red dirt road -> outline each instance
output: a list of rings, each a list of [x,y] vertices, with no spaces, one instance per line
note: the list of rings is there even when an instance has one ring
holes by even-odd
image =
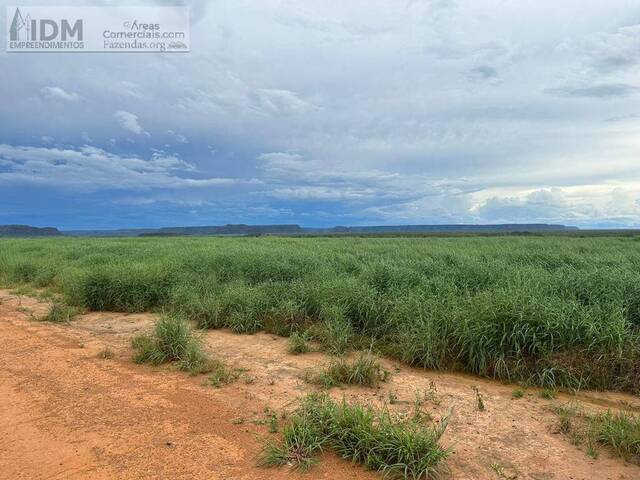
[[[89,332],[28,320],[28,313],[21,311],[16,298],[4,296],[0,307],[0,338],[4,341],[0,353],[0,479],[238,479],[307,478],[296,472],[258,468],[255,458],[261,446],[255,434],[266,435],[264,427],[234,424],[233,420],[246,416],[246,400],[235,390],[201,386],[202,381],[168,369],[157,370],[131,364],[129,352],[123,352],[123,346],[114,341],[115,359],[108,360],[95,357],[106,343],[96,340]],[[314,476],[327,479],[361,479],[378,477],[344,461],[329,456],[314,471]],[[22,302],[36,314],[43,313],[42,305],[24,298]]]

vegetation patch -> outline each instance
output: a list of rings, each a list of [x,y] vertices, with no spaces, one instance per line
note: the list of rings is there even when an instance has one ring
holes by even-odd
[[[377,387],[380,382],[386,381],[390,373],[382,367],[377,358],[370,353],[359,354],[357,358],[351,361],[343,358],[332,360],[328,366],[318,372],[311,372],[307,374],[307,380],[311,383],[319,384],[325,388],[329,388],[344,384],[361,385],[369,387]]]
[[[10,293],[14,295],[19,295],[31,297],[36,299],[41,302],[51,301],[55,298],[55,294],[48,288],[37,288],[29,284],[23,284],[11,289]]]
[[[289,337],[288,352],[295,355],[307,353],[311,351],[311,347],[309,343],[310,339],[308,335],[304,333],[294,332]]]
[[[177,315],[164,315],[156,321],[152,334],[137,336],[131,341],[134,349],[134,362],[139,363],[149,363],[155,365],[173,361],[177,362],[179,369],[187,371],[193,375],[210,372],[217,364],[208,358],[202,349],[200,339],[194,335],[186,321]]]
[[[544,399],[548,400],[552,400],[556,398],[557,394],[556,390],[550,389],[543,389],[539,392],[539,396]]]
[[[588,455],[595,458],[598,454],[597,447],[601,446],[607,448],[619,456],[633,463],[640,464],[640,417],[621,412],[615,413],[609,410],[605,413],[593,415],[585,413],[578,403],[572,402],[554,409],[558,419],[557,430],[568,436],[574,444],[584,448]]]
[[[113,359],[115,355],[115,353],[109,347],[105,347],[97,354],[97,358],[102,359]]]
[[[238,370],[227,367],[224,362],[214,359],[209,361],[208,366],[210,370],[208,377],[208,381],[213,387],[219,388],[225,385],[235,382],[238,378],[240,374]]]
[[[524,389],[520,388],[516,388],[512,390],[512,398],[515,399],[519,399],[524,397],[525,393],[526,393]]]
[[[369,469],[381,472],[388,478],[421,479],[434,478],[443,468],[443,463],[450,451],[440,445],[440,439],[447,426],[449,416],[435,424],[427,425],[415,419],[392,415],[387,409],[376,410],[368,406],[350,405],[345,402],[336,402],[325,394],[310,394],[302,400],[300,408],[290,415],[282,429],[281,440],[266,443],[258,463],[267,466],[277,466],[288,465],[306,470],[317,461],[317,455],[324,449],[331,449],[344,458],[360,463]]]
[[[259,425],[264,425],[268,426],[269,433],[277,433],[279,428],[278,415],[274,410],[267,406],[263,409],[264,417],[262,418],[252,420],[254,424]]]
[[[322,320],[319,326],[317,338],[325,352],[334,355],[342,355],[346,353],[352,345],[354,338],[353,326],[346,320],[344,313],[338,308],[334,307],[324,309],[321,315]]]
[[[87,271],[71,276],[65,283],[65,293],[76,302],[90,310],[101,311],[144,312],[164,304],[168,296],[173,281],[168,266],[114,264],[113,266]]]
[[[74,317],[80,313],[79,308],[58,302],[54,302],[51,307],[49,312],[40,320],[55,323],[69,323]]]

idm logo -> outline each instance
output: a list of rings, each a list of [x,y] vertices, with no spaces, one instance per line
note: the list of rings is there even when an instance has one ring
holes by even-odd
[[[23,15],[19,8],[16,8],[9,30],[10,41],[47,41],[58,40],[65,41],[73,39],[79,41],[83,41],[83,21],[80,19],[74,21],[72,26],[70,21],[66,19],[57,20],[45,18],[37,19],[32,18],[28,13]]]

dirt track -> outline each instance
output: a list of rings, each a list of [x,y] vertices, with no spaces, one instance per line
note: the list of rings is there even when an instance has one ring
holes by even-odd
[[[80,317],[70,325],[52,325],[31,319],[47,312],[48,305],[0,290],[0,449],[0,479],[204,478],[211,479],[323,478],[332,479],[381,478],[375,474],[327,454],[309,475],[286,469],[264,469],[255,466],[261,438],[269,435],[265,426],[259,424],[266,406],[276,409],[285,407],[310,388],[301,379],[305,370],[327,361],[320,353],[297,356],[286,354],[286,340],[266,334],[239,336],[223,331],[207,332],[204,341],[212,353],[228,363],[248,370],[238,382],[217,390],[203,384],[203,377],[192,378],[169,367],[152,368],[131,363],[130,336],[149,327],[153,316],[92,313]],[[510,397],[514,387],[464,376],[425,372],[386,362],[394,376],[381,390],[354,388],[332,391],[335,396],[378,404],[392,393],[399,399],[395,408],[410,408],[417,389],[425,391],[433,384],[437,387],[423,408],[437,417],[454,405],[454,416],[444,441],[455,450],[448,462],[450,479],[639,479],[640,469],[603,453],[594,461],[553,431],[554,417],[549,408],[554,402],[540,399],[532,393],[517,401]],[[640,398],[616,394],[586,394],[579,397],[591,410],[606,407],[640,409]],[[472,385],[478,385],[488,407],[483,413],[476,410]],[[106,345],[116,353],[113,359],[101,359],[96,356]],[[496,471],[498,465],[504,474],[501,478]],[[555,403],[566,401],[569,397],[555,399]]]

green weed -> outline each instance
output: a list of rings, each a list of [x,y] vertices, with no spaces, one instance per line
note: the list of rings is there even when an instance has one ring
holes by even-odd
[[[360,354],[356,359],[350,361],[342,358],[333,361],[326,367],[319,372],[307,374],[307,380],[311,383],[319,384],[326,388],[331,388],[343,384],[363,385],[369,387],[376,387],[381,382],[385,381],[390,374],[382,367],[377,359],[370,353]]]
[[[288,352],[295,355],[307,353],[311,351],[311,348],[309,344],[309,336],[304,333],[295,332],[290,335],[289,340]]]
[[[539,393],[540,398],[542,398],[548,400],[552,400],[556,398],[557,394],[556,390],[550,389],[542,389]]]
[[[421,422],[394,416],[385,409],[379,411],[367,406],[335,402],[328,395],[309,395],[302,400],[300,408],[290,415],[282,431],[282,440],[266,444],[259,461],[263,465],[271,466],[290,465],[307,469],[317,461],[317,455],[325,448],[331,449],[343,457],[362,464],[369,469],[379,471],[386,477],[411,479],[432,478],[442,471],[442,463],[450,452],[439,445],[439,441],[447,426],[448,416],[436,424],[428,426]]]
[[[79,309],[73,306],[68,305],[64,303],[54,302],[49,311],[41,320],[54,323],[69,323],[74,317],[80,313]]]
[[[636,463],[640,463],[640,417],[629,415],[623,412],[615,413],[610,412],[592,418],[591,423],[591,431],[595,442],[609,447],[619,455],[627,460],[632,461]]]
[[[210,371],[208,376],[208,380],[211,385],[217,388],[219,388],[225,385],[232,383],[237,380],[239,376],[239,372],[226,366],[221,360],[209,360],[209,367]]]
[[[525,394],[525,390],[521,388],[516,388],[512,390],[512,398],[517,399],[523,398]]]
[[[605,413],[592,415],[585,413],[577,403],[572,402],[555,408],[555,412],[558,418],[558,431],[568,436],[574,444],[585,447],[586,454],[595,459],[598,455],[597,446],[605,447],[626,460],[640,465],[640,417],[621,412],[615,413],[609,411]]]
[[[156,365],[173,361],[177,362],[179,368],[194,375],[208,372],[215,366],[202,350],[199,339],[194,335],[186,322],[178,316],[172,315],[164,315],[156,321],[152,334],[135,337],[131,342],[134,349],[134,362],[139,363],[150,363]]]

